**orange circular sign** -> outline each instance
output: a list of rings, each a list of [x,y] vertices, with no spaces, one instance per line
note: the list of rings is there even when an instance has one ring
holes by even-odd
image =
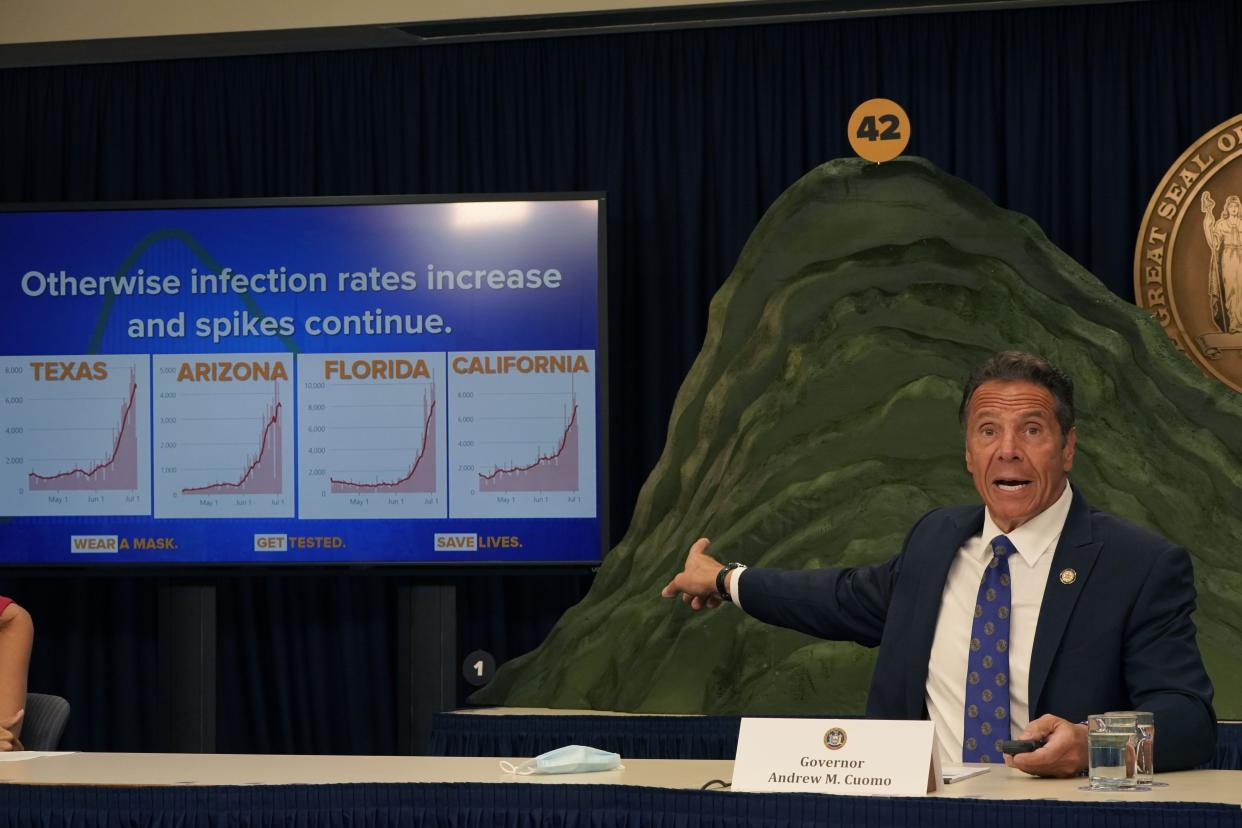
[[[884,98],[873,98],[862,103],[855,109],[848,122],[848,139],[855,153],[866,160],[878,163],[892,160],[904,152],[909,142],[911,127],[909,117],[903,108],[894,101]]]

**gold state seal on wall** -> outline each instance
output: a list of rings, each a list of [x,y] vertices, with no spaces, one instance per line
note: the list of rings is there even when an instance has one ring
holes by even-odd
[[[1213,128],[1186,151],[1169,170],[1149,202],[1135,248],[1135,293],[1137,303],[1154,315],[1176,346],[1207,373],[1237,391],[1242,391],[1242,114]]]

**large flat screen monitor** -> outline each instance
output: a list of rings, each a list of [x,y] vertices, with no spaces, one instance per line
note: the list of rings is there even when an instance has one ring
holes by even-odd
[[[562,196],[102,205],[0,210],[0,563],[47,566],[413,563],[464,564],[591,563],[600,559],[606,534],[603,270],[603,199],[596,196]]]

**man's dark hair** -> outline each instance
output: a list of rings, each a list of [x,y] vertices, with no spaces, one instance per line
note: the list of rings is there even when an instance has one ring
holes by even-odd
[[[1053,397],[1055,414],[1064,436],[1074,426],[1075,416],[1072,381],[1069,376],[1042,357],[1032,353],[1017,351],[1003,351],[992,356],[974,370],[966,382],[959,410],[959,421],[965,429],[969,402],[975,391],[982,383],[989,381],[1022,381],[1031,382],[1046,388]]]

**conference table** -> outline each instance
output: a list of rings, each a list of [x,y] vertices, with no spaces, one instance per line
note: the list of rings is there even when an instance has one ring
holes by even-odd
[[[814,794],[758,794],[699,789],[711,780],[730,780],[733,760],[629,759],[620,770],[586,774],[514,776],[501,770],[499,757],[392,757],[188,754],[70,753],[0,763],[0,825],[91,826],[236,825],[240,826],[531,825],[788,825],[813,823],[852,826],[1046,825],[1187,828],[1194,826],[1242,826],[1242,771],[1198,770],[1159,775],[1160,786],[1136,792],[1083,791],[1085,779],[1039,780],[1000,765],[922,797],[860,797]]]

